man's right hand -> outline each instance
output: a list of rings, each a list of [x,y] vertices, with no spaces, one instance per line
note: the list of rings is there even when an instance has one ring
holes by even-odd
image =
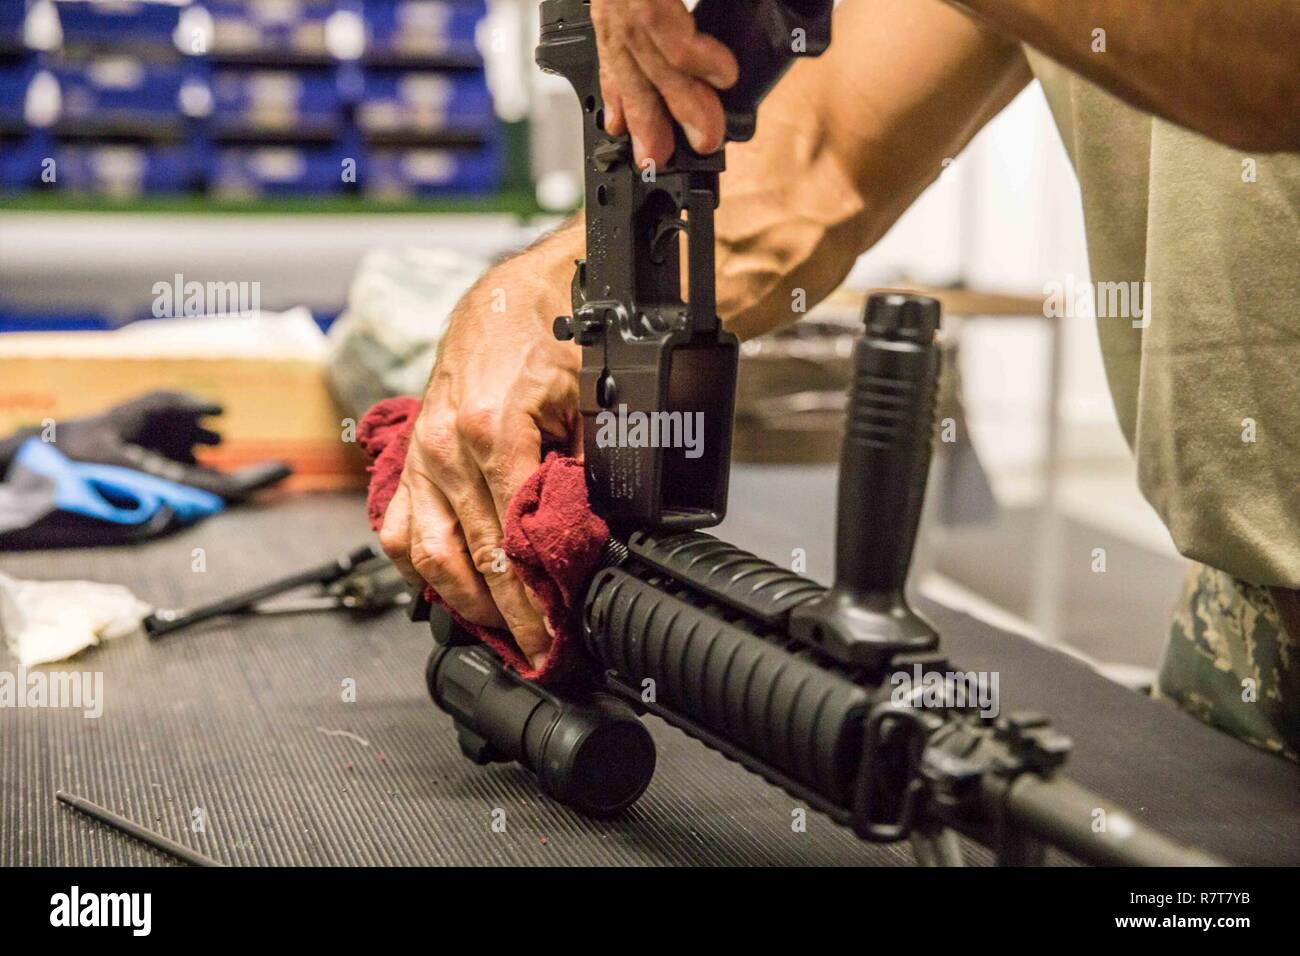
[[[533,597],[514,573],[502,548],[505,517],[510,498],[539,465],[543,440],[581,452],[581,419],[578,412],[579,347],[556,341],[551,330],[554,316],[569,309],[557,293],[567,291],[573,236],[561,232],[518,257],[491,269],[458,305],[443,342],[413,432],[403,473],[379,534],[382,548],[410,583],[431,585],[447,604],[471,622],[491,627],[506,627],[535,668],[543,667],[552,637]]]

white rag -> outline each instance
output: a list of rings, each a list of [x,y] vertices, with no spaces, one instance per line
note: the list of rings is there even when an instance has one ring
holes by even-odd
[[[64,660],[101,641],[128,634],[140,627],[142,618],[153,609],[123,586],[84,581],[26,581],[0,573],[0,630],[10,650],[24,667]]]

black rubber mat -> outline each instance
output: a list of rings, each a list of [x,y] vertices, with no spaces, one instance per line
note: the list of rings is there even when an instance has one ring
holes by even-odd
[[[103,672],[104,714],[96,720],[70,709],[0,710],[0,864],[143,864],[169,859],[56,804],[56,788],[78,793],[230,864],[908,864],[907,845],[868,846],[818,814],[808,814],[805,832],[792,826],[798,802],[673,730],[652,720],[660,767],[643,800],[618,821],[590,822],[541,797],[528,774],[514,767],[477,768],[460,757],[448,719],[432,708],[422,683],[429,635],[398,612],[368,623],[329,613],[216,622],[151,643],[139,635],[104,644],[55,669]],[[1133,696],[1065,657],[953,613],[934,609],[955,661],[970,669],[1000,669],[1003,701],[1050,711],[1080,743],[1071,773],[1170,832],[1235,860],[1300,863],[1300,769],[1253,751],[1162,706]],[[318,562],[367,538],[360,500],[350,496],[317,496],[232,512],[172,538],[132,548],[2,555],[0,571],[31,578],[81,578],[122,583],[161,607],[193,604]],[[969,861],[988,862],[988,854],[976,850]],[[355,686],[355,702],[345,701],[345,687]]]

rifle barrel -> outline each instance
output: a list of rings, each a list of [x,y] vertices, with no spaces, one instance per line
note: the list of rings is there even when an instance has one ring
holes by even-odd
[[[1163,836],[1116,804],[1064,777],[1043,778],[1033,774],[1024,774],[1013,783],[1005,796],[1005,811],[1008,817],[1045,842],[1066,851],[1085,862],[1105,866],[1224,866],[1222,861],[1200,850],[1181,845]]]

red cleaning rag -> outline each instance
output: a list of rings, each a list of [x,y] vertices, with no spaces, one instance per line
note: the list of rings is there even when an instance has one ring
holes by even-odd
[[[595,572],[610,534],[607,524],[590,509],[582,462],[551,452],[512,498],[505,523],[503,547],[520,579],[537,595],[555,637],[544,666],[534,670],[507,631],[471,624],[446,605],[431,587],[425,592],[429,600],[449,610],[454,620],[500,654],[506,663],[526,677],[548,683],[562,677],[573,662],[578,622],[575,615],[591,575]],[[397,488],[420,403],[416,398],[401,397],[381,401],[367,412],[358,426],[358,437],[371,460],[367,508],[372,529],[381,528],[387,507]]]

